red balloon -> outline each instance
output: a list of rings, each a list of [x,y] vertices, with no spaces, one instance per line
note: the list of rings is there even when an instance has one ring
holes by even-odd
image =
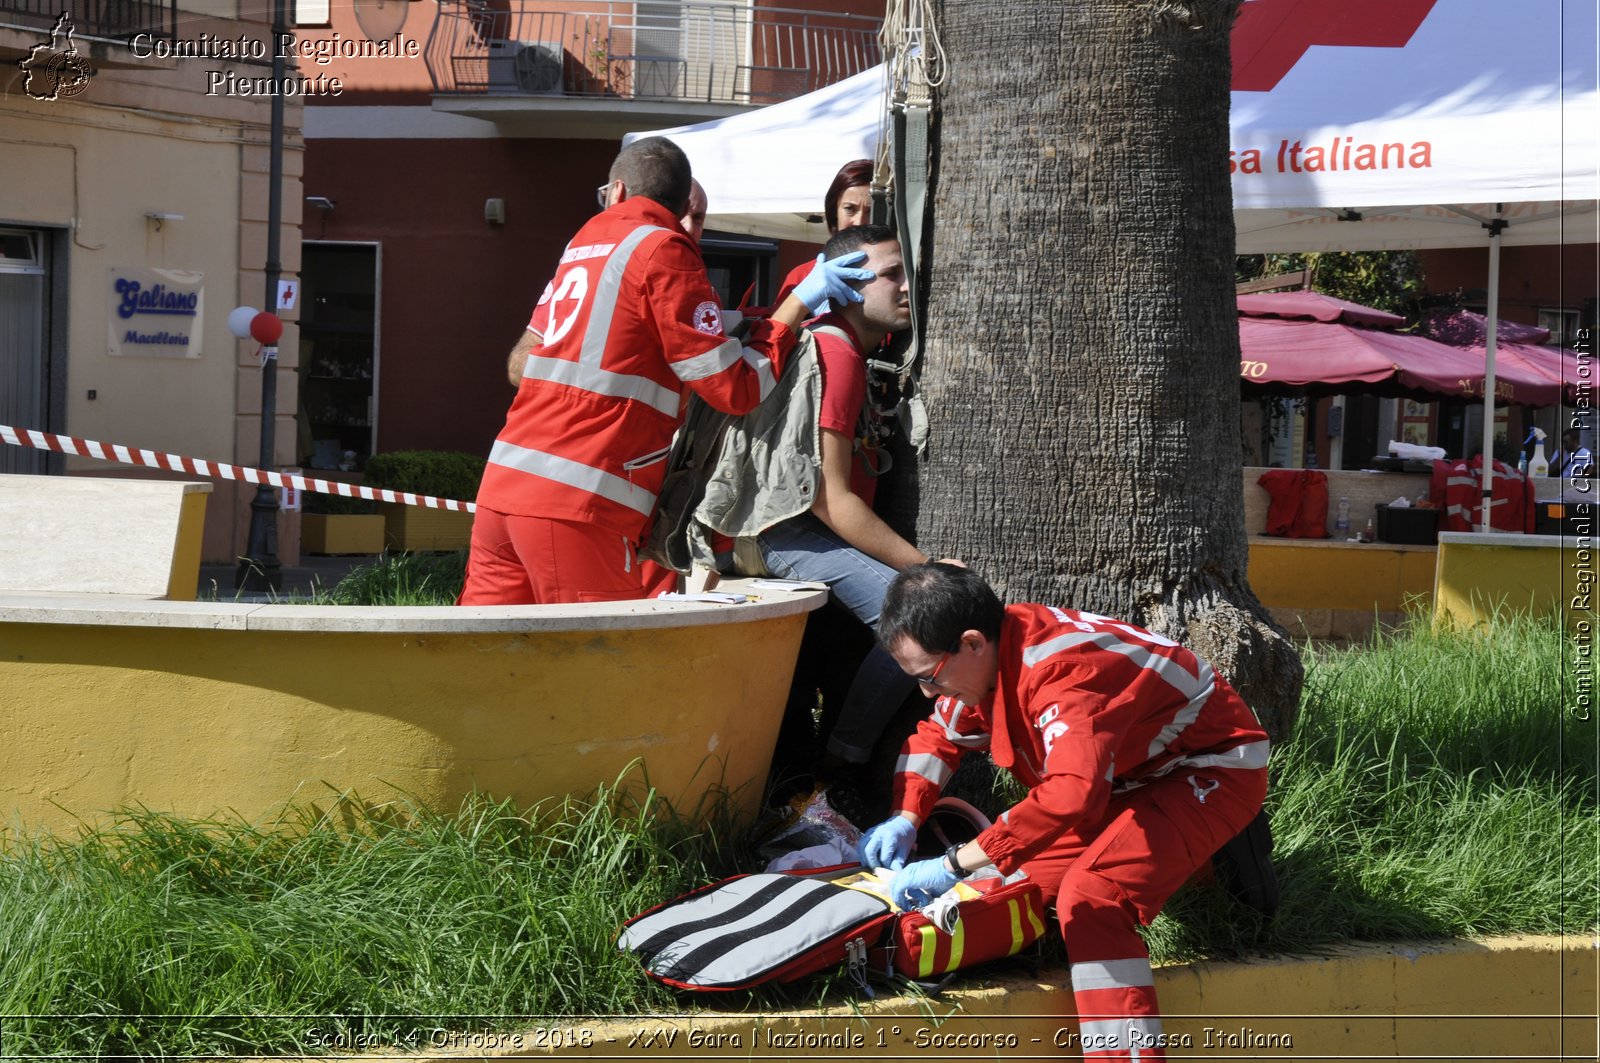
[[[250,326],[250,332],[253,338],[265,346],[272,346],[276,344],[282,335],[284,328],[283,322],[275,314],[268,312],[260,312],[252,320]]]

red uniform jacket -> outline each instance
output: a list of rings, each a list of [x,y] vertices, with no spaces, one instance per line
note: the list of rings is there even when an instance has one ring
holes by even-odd
[[[754,321],[745,344],[724,335],[717,296],[708,281],[701,256],[666,208],[653,201],[635,196],[593,218],[574,236],[535,311],[532,323],[545,338],[531,353],[505,425],[492,449],[477,501],[500,512],[590,523],[637,541],[649,525],[673,433],[681,421],[683,386],[690,386],[715,408],[737,414],[752,410],[771,389],[795,338],[790,330],[773,321]]]
[[[1094,825],[1103,814],[1111,794],[1183,768],[1265,768],[1268,754],[1267,737],[1246,703],[1210,665],[1176,643],[1127,623],[1085,613],[1025,603],[1007,607],[998,647],[1000,668],[990,703],[972,707],[945,696],[903,746],[895,782],[895,808],[925,816],[967,749],[988,749],[996,764],[1009,769],[1031,792],[975,840],[1003,873],[1010,873],[1068,829]]]
[[[1476,531],[1483,518],[1482,490],[1483,464],[1481,454],[1468,461],[1433,461],[1429,495],[1442,509],[1438,531]],[[1534,532],[1536,509],[1532,479],[1496,459],[1493,463],[1493,477],[1489,524],[1493,531]]]

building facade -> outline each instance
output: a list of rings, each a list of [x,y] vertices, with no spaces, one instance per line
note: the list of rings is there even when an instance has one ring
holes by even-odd
[[[809,0],[803,9],[750,0],[601,2],[524,0],[421,0],[395,7],[402,20],[371,33],[391,33],[392,54],[351,58],[340,53],[339,41],[362,37],[363,7],[333,9],[327,27],[305,33],[335,53],[324,68],[347,86],[339,96],[317,96],[306,107],[305,311],[301,336],[301,463],[313,468],[347,465],[356,473],[368,454],[407,448],[487,453],[513,395],[504,364],[567,240],[596,209],[596,193],[625,133],[722,117],[807,92],[875,65],[881,4],[868,0]],[[784,270],[815,249],[711,232],[702,245],[710,274],[728,304],[771,297]]]
[[[0,423],[211,460],[256,466],[260,455],[261,368],[255,343],[237,340],[228,330],[227,315],[237,305],[264,306],[271,134],[269,20],[261,5],[140,0],[112,6],[65,0],[0,0],[0,252]],[[293,280],[299,268],[301,97],[286,98],[283,161],[283,275]],[[214,561],[235,558],[243,547],[250,493],[218,481],[208,511],[204,556]],[[0,472],[55,472],[120,477],[171,475],[0,444]],[[293,404],[276,417],[277,462],[292,462],[295,427]],[[293,395],[295,338],[291,326],[277,371],[280,392]]]

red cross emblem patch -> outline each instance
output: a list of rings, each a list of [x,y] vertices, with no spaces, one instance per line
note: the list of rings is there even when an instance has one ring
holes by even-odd
[[[693,314],[694,327],[698,330],[713,335],[719,335],[723,332],[721,312],[716,302],[707,301],[698,305]]]

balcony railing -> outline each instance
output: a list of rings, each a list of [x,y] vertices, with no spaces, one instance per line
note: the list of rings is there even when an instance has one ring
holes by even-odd
[[[541,3],[537,0],[441,0],[425,57],[436,93],[457,95],[602,97],[735,104],[767,104],[797,96],[858,73],[880,62],[877,18],[785,8],[755,7],[734,0]]]
[[[177,0],[0,0],[0,24],[23,29],[37,29],[47,34],[62,12],[67,11],[76,37],[122,42],[137,34],[149,34],[152,39],[172,40],[176,36]]]

